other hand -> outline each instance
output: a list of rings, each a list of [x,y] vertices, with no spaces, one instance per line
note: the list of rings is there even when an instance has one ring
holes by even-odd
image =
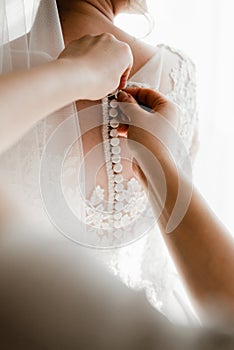
[[[143,145],[154,153],[156,152],[155,146],[159,147],[159,139],[157,136],[161,133],[162,138],[159,138],[167,144],[170,143],[169,137],[170,137],[172,128],[177,131],[179,127],[181,112],[178,106],[170,101],[160,93],[149,88],[131,87],[132,88],[127,88],[119,93],[118,100],[120,102],[120,108],[122,111],[130,120],[127,134],[129,139]],[[161,119],[163,123],[159,123]],[[133,153],[136,149],[132,149]],[[142,105],[145,109],[141,108]],[[159,130],[160,126],[162,130]]]
[[[97,36],[87,35],[78,40],[72,41],[59,56],[59,59],[66,63],[66,67],[69,73],[70,83],[75,89],[80,90],[80,84],[83,84],[82,95],[79,99],[84,99],[97,100],[116,90],[117,88],[122,89],[125,85],[129,76],[133,62],[133,58],[131,50],[127,44],[120,41],[110,34],[105,33]]]

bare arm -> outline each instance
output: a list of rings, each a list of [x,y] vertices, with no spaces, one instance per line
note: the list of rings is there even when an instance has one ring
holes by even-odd
[[[234,318],[234,243],[233,239],[209,207],[197,190],[193,188],[187,211],[179,225],[170,233],[166,233],[167,224],[175,205],[178,192],[178,181],[180,177],[182,188],[185,194],[189,187],[189,183],[185,176],[178,170],[166,148],[154,137],[148,133],[145,122],[153,128],[155,115],[141,110],[132,97],[120,95],[119,100],[123,102],[133,102],[130,108],[126,106],[122,108],[132,120],[137,122],[141,129],[130,125],[128,133],[128,138],[146,147],[158,160],[162,168],[165,177],[167,190],[166,199],[162,212],[159,217],[160,205],[163,201],[164,192],[161,190],[159,180],[152,159],[143,151],[135,147],[132,151],[144,174],[138,169],[138,175],[145,184],[147,179],[151,201],[161,229],[165,241],[184,280],[202,319],[209,315],[211,306],[213,302],[218,310],[223,312],[223,307],[227,308]],[[139,103],[146,105],[159,112],[176,125],[176,111],[170,103],[164,97],[153,91],[137,88],[126,90],[136,98]]]
[[[64,79],[60,76],[64,74],[64,64],[58,60],[33,69],[7,74],[0,77],[0,114],[1,118],[0,139],[0,152],[8,147],[27,131],[38,121],[49,114],[72,101],[75,96],[63,88],[64,84]],[[79,96],[79,90],[76,95]]]
[[[32,69],[7,74],[0,76],[0,116],[1,120],[0,137],[0,152],[7,148],[33,126],[36,122],[58,109],[74,101],[81,99],[85,99],[96,100],[101,98],[118,87],[123,87],[130,71],[132,63],[132,55],[129,47],[108,34],[96,36],[86,36],[77,41],[70,43],[57,60]]]
[[[188,186],[187,181],[182,174],[178,174],[172,162],[167,159],[160,160],[167,183],[167,197],[164,208],[160,216],[158,221],[166,243],[192,297],[195,305],[201,317],[204,319],[213,311],[212,306],[218,309],[214,311],[225,312],[230,311],[233,317],[234,311],[234,241],[223,225],[209,207],[198,191],[194,188],[188,209],[180,224],[170,233],[166,233],[166,227],[173,208],[176,204],[176,199],[178,191],[178,175],[182,183],[182,190],[186,191]],[[153,204],[155,198],[158,198],[160,191],[157,191],[157,179],[154,175],[149,176],[151,169],[142,157],[138,162],[149,180],[151,185],[151,200]],[[153,205],[157,216],[157,206]]]

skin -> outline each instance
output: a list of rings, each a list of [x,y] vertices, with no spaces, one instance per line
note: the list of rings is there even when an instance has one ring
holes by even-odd
[[[89,97],[90,87],[87,83],[87,73],[83,79],[83,71],[78,70],[83,61],[82,57],[88,59],[101,52],[100,50],[87,52],[87,44],[93,43],[96,39],[89,37],[84,45],[85,50],[78,54],[74,43],[67,47],[72,49],[64,53],[56,63],[52,63],[29,71],[3,76],[0,80],[0,109],[7,117],[4,126],[1,130],[18,129],[19,125],[20,132],[10,131],[7,138],[11,143],[32,125],[49,113],[76,99],[88,98],[97,100],[101,97],[93,92]],[[230,273],[233,269],[233,242],[195,189],[187,214],[179,227],[169,236],[164,233],[164,237],[192,293],[199,300],[199,305],[206,308],[205,302],[211,295],[224,298],[233,306],[233,281]],[[156,140],[149,135],[142,134],[138,128],[130,127],[128,131],[128,138],[147,146],[159,160],[165,172],[169,190],[166,204],[159,221],[163,233],[175,201],[177,188],[178,174],[169,156]],[[160,111],[173,123],[176,110],[161,96],[154,92],[143,94],[141,98],[135,89],[128,90],[138,101],[147,104],[156,111]],[[135,151],[134,155],[140,165],[135,170],[145,187],[147,179],[152,188],[151,199],[158,198],[157,183],[155,175],[144,157]],[[114,38],[102,36],[96,43],[100,45],[104,38],[105,46],[109,40],[115,53],[119,51],[119,59],[125,55],[126,61],[119,69],[118,83],[122,74],[126,74],[131,64],[131,56],[126,46],[110,40]],[[137,107],[132,97],[121,94],[118,99],[122,102],[131,102],[134,108],[125,110],[132,119],[140,111],[143,119],[147,116]],[[64,79],[69,81],[69,90],[64,92],[64,82],[62,88],[56,77],[58,73],[64,75]],[[10,105],[12,101],[17,102],[18,90],[26,92],[21,97],[21,102]],[[5,140],[2,144],[5,136],[1,133],[1,148],[7,147],[9,142]],[[57,305],[64,305],[63,300],[70,300],[70,295],[65,299],[63,294]],[[47,79],[50,83],[45,93],[43,79]],[[23,116],[30,111],[31,120],[22,120]],[[52,270],[49,282],[45,281],[45,288],[50,287],[51,277],[55,275]],[[141,318],[149,304],[145,308],[137,310]],[[141,303],[137,300],[132,308],[134,312]],[[155,324],[152,319],[152,335],[155,335]],[[115,81],[112,86],[108,88],[112,91],[118,86]],[[20,123],[11,116],[17,112]],[[56,279],[61,282],[61,269]],[[96,91],[100,93],[103,86],[99,85]],[[16,301],[17,293],[12,296],[12,302]],[[55,95],[59,97],[56,101],[50,99]],[[77,293],[74,293],[74,302],[77,301]],[[170,336],[175,340],[178,334],[174,334]],[[54,291],[51,295],[53,301],[56,294]],[[91,78],[97,71],[93,70],[90,75]],[[38,335],[41,340],[41,332],[33,332]],[[107,65],[101,58],[99,62],[104,62],[103,69]],[[140,329],[144,329],[145,323],[140,325]],[[29,331],[30,337],[32,333],[28,327],[24,328]],[[54,332],[56,341],[59,333]],[[35,278],[35,271],[32,267],[32,274]],[[134,325],[135,317],[129,323]],[[84,291],[85,300],[87,303],[87,295]],[[64,322],[64,311],[62,310],[62,318]],[[153,318],[155,314],[155,310],[151,313]],[[22,292],[25,296],[25,285]],[[85,268],[87,268],[87,262],[85,258]],[[103,298],[103,290],[99,299]],[[42,107],[41,98],[45,103]],[[30,101],[30,107],[25,106]],[[108,295],[104,300],[110,300]],[[80,50],[80,43],[76,42]],[[14,273],[12,280],[16,280]],[[73,334],[77,334],[76,327]],[[130,316],[136,314],[129,312]],[[206,246],[208,251],[203,251]],[[67,283],[62,283],[63,288]],[[104,95],[108,91],[102,91]],[[60,285],[56,291],[60,291]],[[117,339],[123,339],[120,335]],[[93,264],[91,270],[93,274]],[[85,277],[84,286],[87,279]],[[147,324],[147,329],[151,328]],[[155,210],[157,215],[157,206]],[[132,300],[132,294],[129,299]],[[38,304],[34,302],[34,306]]]
[[[148,89],[130,88],[119,94],[119,101],[124,103],[121,108],[126,115],[140,127],[130,125],[128,129],[128,138],[146,147],[158,160],[162,168],[166,180],[167,190],[166,200],[162,209],[157,205],[163,201],[156,171],[146,154],[138,148],[131,149],[138,164],[135,168],[135,173],[143,184],[150,192],[149,196],[160,226],[163,237],[180,273],[183,278],[200,316],[204,320],[212,317],[214,310],[229,315],[233,322],[234,314],[234,243],[233,238],[209,207],[197,189],[193,187],[192,196],[187,211],[179,225],[170,233],[166,233],[166,227],[177,197],[179,176],[182,183],[183,190],[187,191],[188,181],[174,163],[168,151],[156,137],[144,130],[145,122],[153,124],[154,114],[144,111],[139,107],[138,103],[147,106],[156,112],[160,113],[161,118],[166,118],[175,128],[179,117],[178,110],[165,97],[154,91]]]
[[[76,0],[69,1],[61,0],[57,1],[59,11],[65,44],[68,44],[70,41],[78,39],[83,36],[88,34],[93,35],[97,35],[103,33],[109,33],[115,36],[119,40],[129,45],[131,49],[134,58],[130,76],[134,74],[138,70],[151,58],[156,51],[155,48],[131,36],[114,25],[114,19],[116,15],[122,12],[129,12],[128,0],[114,0],[116,1],[102,0],[98,1],[96,0],[84,1]]]
[[[156,52],[155,48],[138,40],[116,27],[113,22],[116,15],[122,12],[129,12],[129,4],[127,0],[118,0],[110,1],[104,0],[96,1],[98,0],[82,1],[77,0],[71,1],[59,0],[57,1],[65,44],[75,39],[78,39],[84,35],[88,34],[95,35],[105,32],[111,33],[119,40],[127,44],[131,49],[133,56],[133,65],[130,73],[130,77],[144,65]],[[107,178],[105,164],[100,169],[100,164],[104,164],[103,152],[97,156],[100,158],[98,163],[95,167],[92,157],[86,160],[86,191],[87,197],[90,197],[95,185],[99,185],[106,190],[108,180]],[[85,128],[86,120],[85,112],[89,109],[89,117],[96,119],[101,120],[102,116],[100,101],[81,100],[77,102],[77,108],[79,112],[79,121],[81,129]],[[94,146],[102,144],[102,131],[101,127],[96,127],[83,135],[82,139],[84,155],[93,150]],[[133,178],[132,166],[130,161],[122,161],[123,169],[123,175],[127,180]],[[126,158],[131,158],[128,148],[122,145],[122,149],[123,153]],[[100,105],[92,112],[89,108]],[[107,67],[109,71],[109,63]],[[105,193],[107,199],[107,191]]]
[[[113,36],[109,34],[103,34],[96,36],[86,36],[78,40],[69,43],[57,60],[29,70],[14,72],[0,76],[0,106],[1,116],[0,143],[0,153],[16,141],[37,122],[54,111],[61,108],[70,103],[77,100],[87,98],[94,100],[99,99],[117,88],[123,87],[130,72],[133,60],[131,51],[128,45],[119,41]],[[107,63],[109,68],[109,75],[106,74]],[[104,85],[103,83],[103,77],[106,77]]]

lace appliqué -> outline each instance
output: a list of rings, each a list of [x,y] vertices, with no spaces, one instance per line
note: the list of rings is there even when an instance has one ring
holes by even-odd
[[[194,63],[185,55],[178,50],[172,48],[168,46],[163,46],[172,53],[177,55],[179,59],[178,62],[178,66],[173,67],[170,72],[169,76],[171,80],[171,89],[166,95],[168,99],[177,104],[178,104],[182,112],[181,116],[180,125],[178,132],[189,152],[191,151],[193,144],[193,140],[198,121],[196,99],[196,71]]]
[[[106,242],[109,247],[112,244],[117,244],[118,240],[126,240],[128,235],[131,241],[137,237],[137,231],[134,224],[142,215],[146,211],[148,200],[146,195],[141,186],[135,178],[131,178],[125,185],[125,189],[121,193],[123,198],[122,201],[124,209],[116,212],[108,212],[105,206],[104,189],[99,186],[96,187],[92,193],[91,198],[87,201],[86,210],[86,221],[88,232],[92,233],[98,237],[102,243]],[[145,216],[150,216],[153,214],[148,212]]]
[[[188,319],[183,312],[183,308],[174,296],[174,291],[176,290],[178,282],[178,277],[171,264],[168,253],[158,228],[154,226],[149,233],[134,243],[130,245],[114,251],[104,251],[100,252],[96,251],[95,255],[123,282],[130,288],[135,290],[140,289],[144,289],[147,297],[152,305],[172,320],[173,320],[176,313],[180,314],[180,319]],[[168,76],[168,87],[167,91],[159,90],[163,93],[173,102],[180,106],[182,113],[180,127],[178,131],[188,151],[191,151],[195,130],[197,126],[196,94],[195,73],[195,67],[191,60],[178,51],[163,45],[161,47],[173,56],[173,63]],[[153,216],[152,210],[150,208],[147,214]],[[132,225],[132,232],[139,228]],[[188,313],[191,317],[191,311],[188,306]],[[143,189],[139,189],[139,195],[140,197]],[[133,199],[135,197],[135,193],[132,193]],[[145,217],[141,219],[145,221]]]
[[[86,223],[96,228],[111,229],[113,228],[113,222],[116,229],[122,229],[128,225],[134,222],[138,216],[142,215],[146,208],[148,201],[146,195],[141,186],[135,178],[133,178],[127,182],[126,189],[123,190],[122,195],[124,199],[124,210],[119,211],[114,214],[114,218],[112,213],[105,212],[104,203],[105,203],[104,196],[104,189],[99,186],[95,188],[90,199],[87,203],[86,212]],[[116,234],[115,230],[113,234]]]

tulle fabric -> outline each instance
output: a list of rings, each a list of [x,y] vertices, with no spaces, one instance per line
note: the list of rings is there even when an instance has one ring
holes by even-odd
[[[179,280],[161,237],[158,229],[154,228],[151,232],[133,244],[116,250],[93,250],[93,254],[99,259],[130,288],[137,289],[144,289],[149,300],[153,305],[173,321],[179,320],[187,322],[195,319],[187,303],[185,294],[180,293]],[[28,1],[20,0],[0,0],[0,69],[2,73],[29,68],[55,59],[64,47],[63,39],[55,0]],[[45,232],[46,239],[59,239],[58,231],[47,216],[42,200],[39,179],[41,160],[45,147],[54,130],[69,117],[73,118],[78,141],[80,133],[79,123],[75,105],[73,104],[49,116],[40,122],[15,145],[0,157],[1,170],[0,175],[0,183],[9,194],[11,199],[23,214],[24,220],[41,228],[41,232]],[[179,132],[188,150],[192,150],[193,139],[197,121],[195,99],[194,65],[186,56],[166,46],[159,46],[156,54],[132,79],[150,86],[163,92],[172,100],[180,105],[183,110],[183,120]],[[74,162],[68,164],[67,171],[74,171],[74,164],[79,164],[83,161],[82,146],[79,141]],[[79,206],[79,196],[74,196],[75,189],[67,196]],[[84,178],[81,178],[81,187],[84,183]],[[14,15],[17,8],[17,16]],[[51,154],[51,158],[57,155]]]
[[[0,0],[1,13],[0,52],[0,73],[7,73],[30,68],[49,62],[57,58],[63,49],[64,44],[57,7],[55,0]],[[19,209],[17,211],[23,221],[22,224],[26,225],[33,221],[36,226],[41,225],[42,233],[45,232],[47,237],[52,237],[56,229],[51,225],[50,220],[45,212],[39,181],[42,154],[49,139],[56,128],[70,116],[78,141],[80,133],[79,124],[75,104],[71,104],[48,116],[35,125],[26,135],[1,156],[1,164],[0,181],[1,187],[10,197],[14,207]],[[82,155],[82,145],[80,144],[76,151],[76,155],[78,159],[78,163],[81,163]],[[59,139],[56,148],[59,148]],[[50,155],[55,157],[55,154]]]

